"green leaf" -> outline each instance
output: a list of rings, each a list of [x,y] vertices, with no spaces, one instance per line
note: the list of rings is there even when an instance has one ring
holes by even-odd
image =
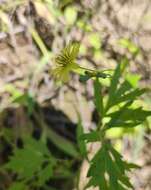
[[[119,167],[121,173],[124,174],[125,174],[126,171],[130,171],[132,169],[140,169],[140,166],[137,165],[133,163],[128,163],[125,161],[123,159],[122,155],[120,155],[120,153],[115,150],[111,145],[109,148],[115,160],[115,163],[118,163],[118,167]]]
[[[73,157],[77,157],[79,156],[79,152],[77,150],[76,146],[70,141],[59,135],[51,129],[50,128],[48,129],[47,127],[47,135],[51,142],[57,147],[64,152]]]
[[[40,172],[41,173],[43,173],[43,177],[47,170],[45,168],[43,171],[42,167],[44,163],[48,163],[50,170],[50,165],[52,171],[52,166],[53,168],[56,163],[56,161],[55,159],[50,153],[46,145],[42,142],[34,139],[30,137],[24,139],[24,148],[19,149],[19,148],[14,149],[14,153],[10,158],[9,162],[5,165],[5,168],[11,170],[19,175],[18,178],[22,180],[30,180],[35,176],[39,177]]]
[[[106,190],[110,190],[108,189],[107,180],[106,182],[104,174],[100,174],[99,176],[92,177],[89,181],[85,188],[86,189],[92,186],[95,187],[97,186],[101,188],[100,189]]]
[[[129,101],[131,100],[132,101],[136,100],[137,98],[138,97],[145,93],[146,91],[147,93],[147,89],[145,88],[141,89],[136,89],[132,91],[131,91],[124,95],[118,98],[116,98],[113,105],[118,104],[122,102]]]
[[[11,184],[11,188],[10,186],[8,190],[28,190],[27,186],[24,184],[20,182],[13,182],[15,183]]]
[[[138,88],[133,90],[129,90],[131,89],[128,83],[126,82],[122,83],[122,84],[117,91],[114,97],[114,102],[113,100],[111,104],[110,102],[110,107],[108,103],[108,110],[112,107],[121,103],[132,101],[135,101],[138,97],[142,95],[146,92],[147,92],[148,89],[144,88],[142,89],[138,89]]]
[[[114,190],[118,189],[118,171],[114,164],[113,163],[112,159],[108,152],[106,152],[105,159],[105,164],[107,172],[109,176],[109,183],[110,189]]]
[[[96,186],[100,187],[100,189],[103,189],[108,190],[107,186],[107,182],[105,178],[105,161],[106,151],[104,148],[104,147],[99,150],[91,161],[90,164],[90,166],[87,176],[91,178],[90,179],[86,187],[87,188],[91,186],[97,187]]]
[[[99,176],[101,174],[105,173],[105,163],[106,151],[104,147],[102,147],[95,155],[91,161],[90,162],[90,167],[87,174],[87,177],[91,177],[92,175],[92,177]]]
[[[12,84],[8,84],[4,86],[5,91],[11,94],[11,100],[12,102],[16,99],[23,95],[23,93]]]
[[[127,170],[136,169],[140,169],[142,168],[138,165],[133,163],[127,163],[125,167]]]
[[[108,123],[107,122],[108,128],[115,127],[135,127],[135,126],[140,124],[144,122],[147,118],[149,116],[151,116],[151,111],[148,111],[144,110],[140,107],[135,109],[130,108],[126,108],[125,106],[119,110],[114,112],[107,115],[107,117],[111,117],[111,119]]]
[[[123,95],[128,91],[132,89],[132,85],[127,81],[125,80],[120,86],[117,90],[116,94],[116,98],[118,101],[118,97],[119,98]]]
[[[122,156],[112,147],[110,143],[104,142],[102,145],[102,146],[98,152],[95,155],[90,162],[90,167],[87,175],[90,179],[86,187],[95,186],[93,187],[98,187],[102,190],[115,190],[119,189],[120,190],[124,190],[133,189],[132,185],[128,177],[127,176],[127,171],[130,171],[131,168],[128,167],[129,164],[131,165],[131,163],[127,163],[128,162],[123,161]]]
[[[28,108],[28,112],[30,115],[33,111],[35,105],[35,101],[31,94],[27,93],[23,93],[25,94],[20,94],[22,95],[16,97],[11,101],[14,103],[18,103],[19,105],[23,105],[27,107]]]
[[[10,145],[12,143],[14,139],[13,132],[11,128],[2,127],[0,130],[0,137],[4,136],[3,137]],[[0,119],[1,119],[1,118],[0,117]]]
[[[110,114],[106,115],[106,116],[111,118],[109,122],[107,124],[106,122],[105,129],[109,129],[109,128],[117,126],[115,125],[119,126],[117,125],[122,123],[123,125],[124,123],[120,118],[121,114],[124,112],[125,108],[126,108],[132,104],[132,102],[130,101],[128,102],[121,107],[118,111],[118,113],[116,110],[116,113],[113,118]]]
[[[21,178],[25,178],[28,179],[32,178],[32,177],[40,168],[40,167],[45,160],[42,156],[35,151],[30,150],[26,149],[17,149],[14,151],[14,155],[10,158],[10,161],[4,166],[8,169],[10,169],[14,172],[19,174]]]
[[[107,181],[105,179],[105,159],[106,151],[103,146],[103,148],[102,148],[97,152],[93,158],[90,163],[90,167],[88,171],[88,174],[87,175],[90,179],[86,187],[87,188],[91,186],[97,187],[96,186],[100,187],[100,189],[104,189],[108,190],[107,185]]]
[[[28,149],[30,149],[37,152],[39,154],[44,155],[48,157],[52,156],[51,155],[51,154],[48,148],[45,143],[44,144],[41,140],[37,140],[33,138],[29,137],[25,137],[24,140],[24,147]]]
[[[115,99],[119,99],[118,98],[116,95],[117,89],[118,89],[118,85],[120,81],[119,82],[122,73],[126,67],[128,63],[128,62],[127,58],[125,58],[120,62],[122,63],[118,64],[113,75],[109,89],[109,94],[108,101],[106,107],[106,111],[113,105],[111,104],[115,104]]]
[[[100,141],[101,137],[98,131],[91,131],[93,132],[86,133],[81,135],[80,138],[82,140],[86,140],[87,143],[92,142]]]
[[[129,73],[126,75],[126,79],[134,88],[138,87],[138,83],[141,77],[139,74],[136,74],[132,73],[134,74]]]
[[[133,188],[133,187],[130,182],[128,177],[125,175],[125,171],[122,171],[122,173],[119,166],[119,162],[118,164],[117,160],[113,160],[109,153],[107,154],[106,155],[106,164],[108,173],[110,177],[110,185],[114,187],[112,188],[115,189],[119,187],[119,181],[123,184],[129,188]],[[122,161],[120,157],[118,157],[120,161],[121,164],[122,162]],[[125,164],[124,161],[123,164]]]
[[[109,103],[112,99],[112,97],[115,93],[117,89],[119,81],[121,74],[121,64],[118,64],[116,68],[113,76],[111,82],[109,90],[109,101],[108,99]]]
[[[110,149],[112,154],[115,159],[115,162],[118,163],[119,168],[121,173],[124,174],[125,174],[125,162],[123,162],[122,157],[114,148],[110,146]]]
[[[38,177],[39,178],[38,181],[39,186],[41,186],[45,184],[50,178],[51,177],[53,176],[53,168],[52,164],[48,164],[45,168],[40,171]]]

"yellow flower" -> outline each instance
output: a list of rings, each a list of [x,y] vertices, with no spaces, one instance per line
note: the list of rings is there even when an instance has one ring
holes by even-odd
[[[78,64],[75,62],[79,51],[79,47],[80,47],[79,43],[75,43],[71,44],[70,42],[70,44],[66,46],[56,58],[55,60],[55,64],[56,64],[54,69],[52,71],[53,76],[58,80],[60,80],[64,82],[66,82],[68,81],[70,76],[70,72],[75,70],[79,68]]]

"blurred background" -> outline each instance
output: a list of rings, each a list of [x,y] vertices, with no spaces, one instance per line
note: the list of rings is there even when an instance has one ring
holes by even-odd
[[[93,88],[92,81],[88,81],[86,86],[79,82],[79,77],[74,74],[68,84],[60,86],[55,82],[50,73],[54,60],[55,55],[59,53],[62,48],[71,41],[76,41],[80,42],[80,50],[78,59],[78,63],[83,66],[94,69],[114,69],[121,57],[126,56],[130,59],[130,78],[133,84],[142,87],[150,87],[151,79],[151,0],[43,0],[0,0],[0,166],[7,162],[12,152],[14,146],[21,146],[23,136],[30,135],[38,139],[43,132],[43,127],[39,123],[43,122],[58,135],[75,143],[75,127],[78,121],[77,112],[80,112],[85,132],[95,125],[96,120],[96,115],[92,101],[93,95]],[[124,154],[124,158],[139,164],[144,167],[134,173],[131,177],[136,190],[151,190],[151,121],[149,118],[144,125],[132,130],[115,129],[108,132],[108,137],[111,138],[117,150]],[[0,190],[8,189],[15,178],[13,174],[0,170]],[[72,179],[69,184],[69,178],[63,179],[50,180],[50,186],[52,185],[57,189],[68,190],[72,189]],[[151,97],[149,93],[138,102],[149,110],[151,107]],[[72,166],[73,172],[80,162],[73,158],[74,163]],[[50,143],[50,149],[55,152],[56,148]],[[104,80],[104,85],[108,85],[108,80]],[[47,189],[45,186],[41,189]]]

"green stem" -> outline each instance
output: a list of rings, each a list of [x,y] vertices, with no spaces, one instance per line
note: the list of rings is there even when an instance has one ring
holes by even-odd
[[[86,68],[84,67],[79,66],[79,68],[84,69],[82,70],[93,72],[97,72],[95,70]]]
[[[87,71],[97,76],[98,75],[100,74],[100,77],[103,77],[103,76],[101,76],[101,74],[102,72],[102,75],[104,75],[104,79],[105,78],[110,77],[112,76],[110,74],[106,74],[104,73],[103,72],[111,70],[112,69],[107,69],[100,71],[100,72],[96,70],[83,67],[82,67],[78,65],[77,67],[72,70],[74,72],[81,75],[85,75],[86,70]]]

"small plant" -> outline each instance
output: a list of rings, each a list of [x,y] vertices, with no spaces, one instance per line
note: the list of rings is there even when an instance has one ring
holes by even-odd
[[[106,137],[106,133],[109,129],[117,127],[130,128],[136,127],[141,124],[145,121],[147,117],[151,115],[151,111],[144,110],[142,107],[138,107],[134,106],[135,101],[143,94],[148,90],[146,89],[141,89],[134,87],[131,83],[126,77],[122,79],[122,75],[126,70],[126,68],[130,61],[125,57],[119,62],[114,72],[112,77],[108,74],[104,72],[92,70],[85,68],[81,67],[75,63],[75,57],[78,55],[79,45],[75,44],[71,44],[66,47],[56,59],[56,63],[57,63],[55,71],[59,72],[54,72],[55,76],[60,80],[69,78],[69,72],[71,71],[80,74],[80,79],[85,82],[90,79],[94,79],[94,103],[97,110],[99,116],[99,120],[96,129],[85,134],[78,135],[78,137],[80,148],[82,154],[87,158],[87,152],[83,149],[87,143],[100,142],[100,148],[91,160],[89,160],[90,166],[87,176],[89,177],[89,182],[85,188],[92,186],[97,187],[101,190],[120,190],[133,189],[133,185],[131,184],[130,180],[127,175],[127,172],[134,168],[140,168],[135,164],[124,161],[122,157],[114,148],[110,142]],[[107,100],[103,97],[102,91],[103,87],[101,82],[101,78],[106,78],[111,77],[110,84],[108,88],[108,96]],[[66,69],[66,72],[61,72],[61,70]],[[64,77],[60,76],[58,75],[64,75]]]
[[[79,152],[77,151],[77,147],[61,137],[60,137],[49,129],[49,135],[51,136],[51,140],[60,150],[65,152],[72,157],[79,158],[81,154],[82,159],[87,159],[89,163],[89,169],[87,175],[90,179],[84,189],[92,186],[97,187],[101,190],[123,190],[134,189],[132,184],[126,172],[130,172],[132,169],[139,168],[136,164],[125,161],[120,153],[115,149],[110,141],[106,136],[107,131],[114,127],[129,128],[133,128],[143,123],[147,117],[151,115],[151,111],[145,110],[141,107],[136,106],[135,101],[148,90],[146,89],[140,89],[135,85],[132,82],[127,76],[126,69],[130,61],[126,57],[122,58],[120,63],[118,63],[116,68],[112,75],[107,71],[101,71],[93,70],[79,66],[76,62],[76,58],[80,47],[78,43],[68,44],[56,58],[56,63],[55,67],[52,71],[53,76],[58,80],[64,82],[68,82],[71,72],[80,75],[80,81],[85,83],[88,80],[93,80],[94,88],[94,103],[99,117],[97,125],[95,129],[88,132],[89,133],[83,133],[84,129],[82,125],[82,122],[79,118],[79,123],[77,129],[77,141]],[[13,184],[10,190],[26,190],[27,187],[39,189],[45,184],[49,178],[55,177],[55,170],[58,163],[66,163],[62,160],[54,157],[50,152],[46,143],[44,143],[40,140],[36,140],[32,138],[26,138],[24,141],[24,147],[20,149],[15,147],[13,156],[11,156],[9,161],[4,167],[18,174],[17,182]],[[91,159],[89,159],[87,147],[87,143],[93,143],[98,141],[100,144],[99,149]],[[107,87],[103,86],[102,80],[107,80],[108,77],[110,81],[110,85]],[[107,88],[107,98],[103,93],[104,88]],[[48,134],[48,128],[45,132],[46,137]],[[70,175],[69,169],[65,173],[69,175]],[[66,164],[61,170],[65,170]],[[67,167],[69,168],[69,162]]]
[[[10,157],[10,161],[4,166],[5,168],[10,170],[17,174],[18,174],[18,176],[15,183],[8,189],[13,190],[25,190],[29,187],[32,188],[39,187],[43,186],[50,177],[53,176],[53,168],[54,168],[56,164],[56,160],[50,152],[46,145],[40,140],[34,140],[36,139],[29,137],[24,139],[24,147],[22,148],[15,148],[12,157]]]

